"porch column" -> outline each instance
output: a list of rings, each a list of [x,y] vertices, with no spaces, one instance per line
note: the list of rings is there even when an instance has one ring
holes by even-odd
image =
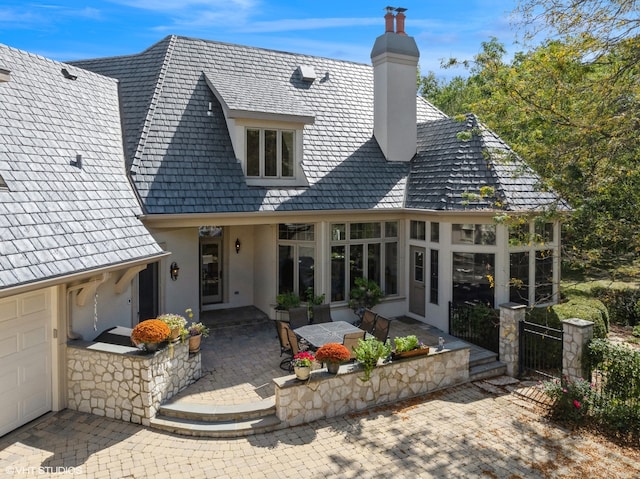
[[[499,347],[499,354],[500,360],[506,364],[506,374],[513,377],[519,374],[519,323],[525,319],[526,306],[518,303],[508,302],[500,305],[500,324]]]
[[[587,378],[589,373],[586,367],[586,360],[585,362],[587,344],[593,337],[593,331],[594,323],[590,321],[574,318],[562,321],[563,329],[562,373],[571,381],[582,378]]]

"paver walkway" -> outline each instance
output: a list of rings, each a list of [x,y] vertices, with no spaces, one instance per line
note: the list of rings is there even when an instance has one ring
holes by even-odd
[[[245,438],[229,440],[189,438],[158,432],[140,426],[66,410],[0,438],[0,477],[183,478],[265,478],[269,479],[306,478],[435,478],[479,477],[513,479],[518,478],[640,478],[639,456],[622,456],[615,448],[607,447],[548,423],[533,411],[517,403],[513,396],[497,388],[493,394],[474,384],[467,384],[396,405]]]

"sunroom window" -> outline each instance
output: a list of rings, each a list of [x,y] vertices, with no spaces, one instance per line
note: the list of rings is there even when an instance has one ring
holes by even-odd
[[[295,131],[289,130],[258,128],[246,128],[246,145],[245,143],[247,176],[258,178],[291,178],[295,176]]]

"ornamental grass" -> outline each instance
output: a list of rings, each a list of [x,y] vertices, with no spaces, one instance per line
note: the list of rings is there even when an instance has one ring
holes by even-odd
[[[321,362],[330,363],[339,363],[344,362],[350,359],[350,353],[348,349],[343,345],[339,343],[327,343],[319,348],[316,352],[315,356],[317,361]]]
[[[157,319],[150,319],[141,322],[133,328],[131,337],[135,344],[145,343],[160,343],[166,340],[170,336],[171,331],[166,323]]]

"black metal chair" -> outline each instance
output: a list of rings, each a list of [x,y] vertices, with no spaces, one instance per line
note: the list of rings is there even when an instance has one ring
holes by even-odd
[[[333,320],[331,316],[330,308],[330,304],[323,304],[317,305],[312,306],[312,313],[313,317],[312,320],[313,324],[317,324],[321,323],[332,322]]]
[[[289,315],[289,325],[291,329],[295,329],[299,327],[304,326],[309,324],[308,309],[305,305],[304,307],[297,307],[288,309]]]
[[[380,341],[384,343],[388,338],[391,322],[391,320],[383,316],[377,315],[375,322],[375,327],[373,332],[373,336],[377,338]]]
[[[291,346],[291,358],[289,359],[288,368],[289,372],[293,372],[293,362],[292,364],[293,357],[299,353],[302,349],[299,343],[298,337],[290,327],[286,324],[286,330],[288,338],[289,343]]]
[[[377,313],[376,313],[369,309],[365,309],[363,314],[362,319],[358,327],[364,331],[368,333],[373,334]]]

